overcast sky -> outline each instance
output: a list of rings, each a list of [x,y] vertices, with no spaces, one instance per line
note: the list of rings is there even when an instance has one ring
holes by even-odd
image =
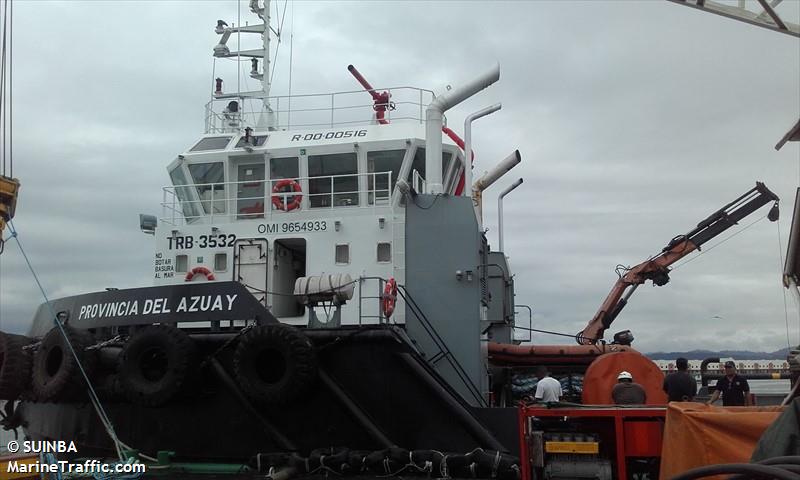
[[[772,350],[787,346],[786,311],[791,344],[800,343],[800,316],[792,296],[785,296],[780,281],[795,191],[800,181],[800,148],[792,142],[776,153],[773,146],[800,116],[800,43],[798,39],[663,1],[373,3],[294,3],[293,94],[356,89],[345,67],[352,62],[377,86],[413,85],[441,91],[446,84],[458,85],[500,61],[501,82],[447,113],[450,124],[461,133],[464,115],[501,100],[504,109],[474,125],[477,175],[518,147],[524,162],[485,193],[486,224],[491,245],[497,246],[496,195],[519,176],[526,182],[505,200],[506,248],[516,275],[517,303],[532,305],[536,328],[575,333],[584,327],[616,280],[616,264],[635,265],[761,180],[784,200],[780,224],[762,221],[677,270],[666,287],[642,286],[607,334],[630,328],[641,351],[737,348]],[[138,212],[160,214],[161,186],[168,183],[165,166],[203,133],[203,106],[209,97],[216,19],[236,23],[236,2],[14,2],[14,174],[23,181],[15,224],[51,298],[116,287],[151,284],[153,238],[138,232]],[[41,298],[15,244],[10,241],[0,260],[0,330],[23,333]],[[274,94],[287,93],[288,47],[284,42],[279,53]],[[800,2],[787,0],[781,10],[791,22],[800,23]],[[546,335],[533,338],[538,343],[560,343],[565,340]],[[292,19],[291,1],[283,33],[287,41]],[[745,225],[766,214],[766,208],[747,219]],[[733,229],[709,244],[713,245],[741,229]],[[255,23],[243,4],[242,15]]]

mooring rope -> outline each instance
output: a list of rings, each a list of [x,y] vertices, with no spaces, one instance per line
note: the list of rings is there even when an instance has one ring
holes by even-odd
[[[37,285],[44,300],[47,305],[54,322],[64,339],[69,351],[76,361],[81,374],[87,384],[89,397],[98,416],[106,431],[114,444],[116,450],[120,461],[125,461],[125,457],[122,450],[124,445],[119,439],[111,422],[97,395],[92,383],[87,374],[65,331],[63,323],[58,319],[57,315],[33,266],[23,247],[13,221],[8,221],[10,237],[15,240],[24,259]]]

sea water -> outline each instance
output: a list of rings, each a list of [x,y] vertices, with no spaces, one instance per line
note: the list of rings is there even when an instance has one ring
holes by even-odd
[[[748,380],[752,393],[757,394],[781,394],[785,395],[789,393],[791,385],[789,379],[784,379],[774,380],[764,379],[762,380]]]

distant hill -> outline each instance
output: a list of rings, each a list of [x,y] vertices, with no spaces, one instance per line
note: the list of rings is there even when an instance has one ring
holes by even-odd
[[[744,350],[724,350],[720,351],[700,350],[695,350],[683,352],[663,352],[645,353],[646,356],[652,360],[674,360],[680,357],[695,360],[700,360],[712,357],[731,357],[737,360],[785,360],[789,350],[787,347],[773,352],[756,352]]]

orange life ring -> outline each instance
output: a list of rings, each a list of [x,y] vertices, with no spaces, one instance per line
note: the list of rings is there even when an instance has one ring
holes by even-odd
[[[186,274],[185,279],[186,283],[187,282],[191,281],[196,274],[204,274],[207,280],[211,281],[215,280],[214,274],[207,267],[199,266],[194,268]]]
[[[289,211],[299,208],[302,200],[302,190],[300,185],[297,181],[290,179],[284,179],[277,182],[272,189],[273,194],[286,193],[286,187],[289,187],[289,192],[295,192],[295,196],[287,197],[285,202],[284,197],[280,195],[273,195],[271,198],[272,203],[278,210]]]
[[[390,278],[386,283],[383,294],[382,299],[382,309],[384,314],[387,318],[391,317],[395,308],[397,297],[397,284],[394,278]]]

